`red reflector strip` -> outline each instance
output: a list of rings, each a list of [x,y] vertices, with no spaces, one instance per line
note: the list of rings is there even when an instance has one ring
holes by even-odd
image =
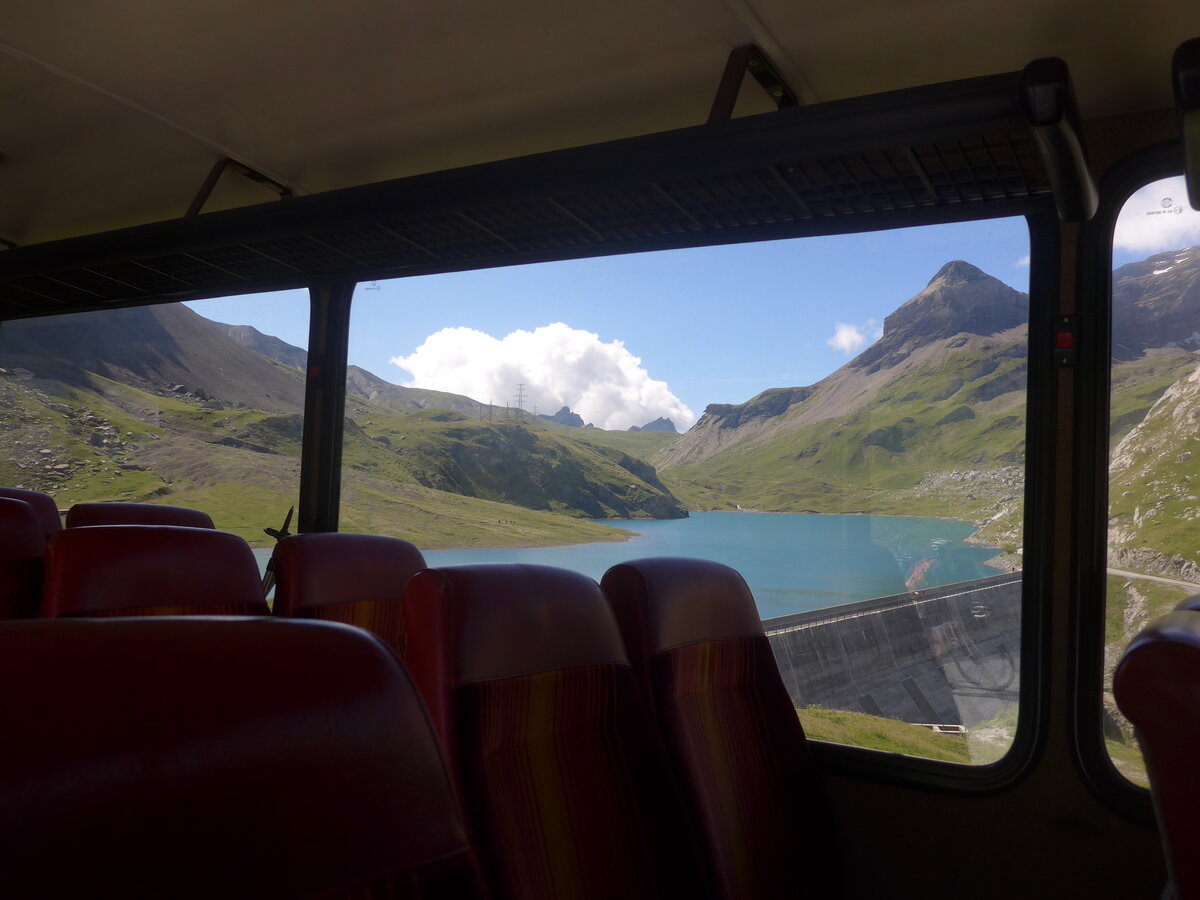
[[[1074,347],[1075,343],[1075,336],[1073,332],[1067,331],[1058,331],[1055,336],[1055,349],[1069,349]]]

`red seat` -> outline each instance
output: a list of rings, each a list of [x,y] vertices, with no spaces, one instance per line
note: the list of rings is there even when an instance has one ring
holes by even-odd
[[[42,587],[45,546],[42,524],[31,506],[25,501],[0,497],[0,619],[24,618],[36,616]]]
[[[409,668],[427,702],[457,781],[480,863],[495,896],[509,898],[630,898],[702,896],[697,884],[698,867],[683,831],[682,813],[660,747],[647,720],[613,619],[596,582],[574,572],[531,565],[478,565],[423,571],[412,578],[403,597]]]
[[[0,883],[8,897],[214,898],[221,897],[435,898],[449,900],[482,896],[443,759],[422,703],[397,657],[374,637],[343,625],[263,619],[154,619],[26,621],[0,624],[0,696],[6,738],[0,744]]]
[[[75,504],[68,510],[65,523],[67,528],[109,525],[168,525],[214,529],[214,522],[208,514],[198,510],[163,505],[123,502],[90,502]]]
[[[20,500],[28,503],[33,510],[39,522],[44,541],[47,541],[62,528],[62,521],[54,498],[42,492],[17,488],[0,487],[0,498]]]
[[[49,544],[41,617],[116,615],[269,615],[269,609],[263,597],[257,563],[246,541],[234,535],[209,529],[146,525],[109,526],[65,528]]]
[[[613,567],[603,576],[602,587],[612,606],[632,662],[652,706],[691,809],[719,897],[790,897],[803,885],[806,896],[837,896],[840,877],[831,836],[831,818],[797,713],[781,679],[749,588],[735,570],[717,563],[693,559],[656,558],[639,560]]]
[[[1172,883],[1177,897],[1200,897],[1200,857],[1195,850],[1200,841],[1200,780],[1196,772],[1196,755],[1200,742],[1200,612],[1189,609],[1175,611],[1153,622],[1132,640],[1115,669],[1112,688],[1117,705],[1135,728],[1150,779],[1154,805]]]
[[[286,538],[276,545],[273,556],[277,582],[273,611],[277,616],[315,618],[342,622],[371,630],[397,650],[401,652],[401,596],[410,577],[426,566],[421,552],[409,542],[386,536],[333,533],[307,533]]]

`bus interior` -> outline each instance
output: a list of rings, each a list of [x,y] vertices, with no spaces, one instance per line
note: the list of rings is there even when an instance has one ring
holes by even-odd
[[[735,619],[758,631],[809,740],[778,737],[781,793],[803,820],[789,884],[712,886],[689,862],[629,885],[627,896],[1011,896],[1148,898],[1200,889],[1183,836],[1196,831],[1154,727],[1186,737],[1197,725],[1139,719],[1145,686],[1112,684],[1127,644],[1143,649],[1190,629],[1200,570],[1195,540],[1200,288],[1200,5],[1168,0],[1094,5],[1075,0],[898,4],[713,0],[552,4],[98,0],[74,5],[6,3],[0,62],[0,506],[5,558],[49,556],[34,599],[14,601],[0,630],[4,717],[0,894],[57,897],[89,886],[103,896],[600,896],[579,886],[621,870],[617,855],[582,866],[555,886],[495,873],[527,825],[515,805],[486,826],[472,821],[473,763],[438,757],[467,728],[428,691],[470,686],[481,705],[524,647],[551,667],[609,664],[618,624],[637,669],[636,603],[665,602],[664,633],[694,633],[673,592],[739,597]],[[200,774],[147,765],[145,789],[106,809],[99,760],[127,740],[225,761],[213,742],[254,745],[259,726],[296,753]],[[192,877],[171,851],[134,878],[98,835],[138,836],[154,822],[153,848],[181,845],[225,860]],[[657,808],[639,822],[677,864],[698,834]],[[423,698],[399,684],[390,650],[350,629],[283,619],[334,617],[378,633],[411,668]],[[362,888],[402,846],[434,874]],[[326,817],[311,829],[288,791],[334,768],[345,775],[311,789]],[[769,844],[775,806],[744,784],[742,815]],[[549,616],[541,597],[558,591],[617,614]],[[449,830],[395,813],[409,802],[452,818],[467,819]],[[629,775],[636,795],[663,780],[650,763]],[[258,782],[284,785],[269,809],[251,799]],[[1195,662],[1139,677],[1186,682]],[[674,543],[679,525],[705,530],[707,545]],[[322,590],[360,605],[318,614]],[[484,887],[474,883],[467,845],[481,855]],[[460,626],[469,648],[433,644]],[[191,682],[188,659],[222,672]],[[273,615],[257,585],[267,558]],[[604,548],[578,567],[571,547]],[[678,566],[637,556],[705,559]]]

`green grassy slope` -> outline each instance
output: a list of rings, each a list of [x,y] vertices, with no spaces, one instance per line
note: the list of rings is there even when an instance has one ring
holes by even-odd
[[[61,509],[85,500],[106,499],[169,503],[208,510],[219,526],[258,544],[270,543],[262,528],[278,525],[287,509],[297,502],[299,435],[297,419],[252,411],[222,412],[205,410],[110,383],[103,385],[104,392],[121,403],[80,392],[58,397],[0,377],[0,402],[6,426],[0,439],[6,452],[0,460],[0,482],[52,492]],[[343,479],[342,529],[398,535],[429,549],[474,546],[525,546],[626,539],[629,533],[574,518],[449,493],[349,469]],[[162,413],[151,417],[164,424],[149,425],[127,411],[127,406]]]
[[[693,509],[749,508],[772,511],[859,512],[946,516],[945,500],[935,492],[917,490],[928,472],[963,468],[988,471],[1021,463],[1024,450],[1024,360],[1018,355],[1005,356],[1012,348],[1003,346],[1002,353],[985,367],[973,352],[952,352],[938,362],[904,373],[885,383],[870,401],[845,415],[778,429],[760,440],[745,440],[698,462],[663,467],[662,478]],[[974,493],[964,488],[952,515],[967,518],[984,516],[1001,497],[987,487]],[[990,368],[985,378],[977,375],[981,368]],[[1004,390],[1011,383],[1021,389]]]
[[[631,432],[627,431],[612,431],[596,428],[575,428],[543,420],[539,423],[550,433],[565,439],[617,450],[634,457],[647,458],[676,439],[678,435],[673,433],[650,431]]]

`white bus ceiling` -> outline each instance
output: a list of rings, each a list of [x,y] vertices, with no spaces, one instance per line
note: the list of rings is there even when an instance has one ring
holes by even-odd
[[[688,126],[704,122],[730,48],[754,42],[807,103],[1019,69],[1034,58],[1058,55],[1069,64],[1084,118],[1170,106],[1170,54],[1180,40],[1200,33],[1200,4],[1175,2],[1114,3],[964,0],[916,4],[875,1],[835,4],[790,0],[609,0],[603,3],[407,3],[360,0],[271,3],[121,0],[0,4],[0,239],[21,246],[183,216],[216,160],[231,157],[303,195],[425,172]],[[227,172],[203,209],[207,211],[273,200],[271,190]],[[772,109],[763,92],[749,82],[742,92],[737,115]]]

